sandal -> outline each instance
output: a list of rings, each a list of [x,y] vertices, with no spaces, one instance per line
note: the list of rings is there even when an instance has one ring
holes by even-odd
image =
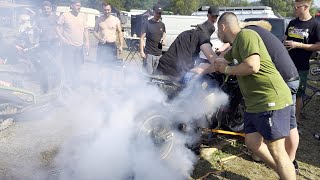
[[[315,139],[320,140],[320,133],[315,133],[314,136]]]

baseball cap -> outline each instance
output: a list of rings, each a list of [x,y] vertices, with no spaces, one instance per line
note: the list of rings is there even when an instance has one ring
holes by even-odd
[[[215,6],[210,6],[208,10],[208,14],[210,14],[212,16],[219,16],[219,8]]]
[[[81,3],[81,0],[71,0],[71,4]]]
[[[52,7],[52,5],[50,1],[43,1],[42,6],[47,6]]]
[[[153,11],[158,13],[162,13],[163,11],[162,7],[160,5],[156,4],[153,8]]]

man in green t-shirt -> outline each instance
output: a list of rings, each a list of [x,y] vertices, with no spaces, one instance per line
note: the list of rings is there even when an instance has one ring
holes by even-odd
[[[296,179],[294,167],[285,149],[285,137],[290,135],[290,110],[289,105],[292,104],[292,100],[290,91],[280,74],[276,69],[260,36],[255,31],[247,29],[241,30],[236,15],[233,13],[227,12],[222,15],[218,22],[218,36],[223,42],[232,44],[232,49],[225,55],[225,59],[220,59],[214,62],[214,68],[218,71],[227,74],[237,76],[240,89],[245,101],[246,111],[244,115],[245,131],[246,135],[245,139],[247,147],[254,153],[260,157],[265,163],[277,172],[281,179]],[[228,66],[228,62],[236,61],[239,63],[234,66]]]

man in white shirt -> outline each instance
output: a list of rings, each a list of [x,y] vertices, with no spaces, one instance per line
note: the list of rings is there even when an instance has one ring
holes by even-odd
[[[83,54],[85,47],[86,55],[88,55],[89,49],[89,36],[87,26],[87,20],[84,14],[80,12],[81,6],[81,2],[78,0],[72,0],[70,5],[71,11],[63,13],[58,19],[58,23],[57,32],[62,43],[62,63],[64,67],[66,81],[74,85],[76,78],[78,71],[79,73],[80,65],[84,63],[84,59]]]

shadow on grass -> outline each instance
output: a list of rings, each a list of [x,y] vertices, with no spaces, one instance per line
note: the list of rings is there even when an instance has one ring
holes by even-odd
[[[212,180],[225,178],[228,179],[240,179],[245,180],[249,179],[249,178],[236,174],[232,172],[215,169],[210,162],[204,159],[200,159],[196,165],[192,177],[193,178],[196,180]],[[211,173],[209,176],[208,173]],[[215,173],[216,172],[218,173]]]
[[[298,127],[301,132],[300,140],[296,158],[298,161],[320,168],[320,160],[319,156],[320,148],[320,141],[314,138],[313,134],[319,132],[320,132],[320,110],[319,106],[320,102],[320,98],[318,97],[314,97],[305,108],[303,111],[304,116],[299,123]],[[306,168],[309,170],[310,172],[310,168]]]

